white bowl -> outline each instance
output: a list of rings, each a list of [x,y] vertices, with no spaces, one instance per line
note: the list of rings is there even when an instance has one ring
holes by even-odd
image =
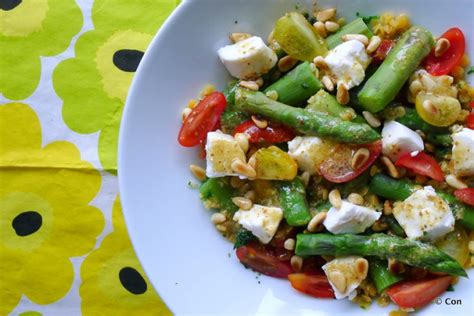
[[[194,181],[188,169],[189,164],[198,162],[197,150],[180,147],[177,142],[181,111],[189,99],[197,97],[201,88],[208,82],[223,89],[230,78],[215,53],[218,48],[228,43],[227,35],[234,31],[248,32],[266,38],[276,20],[286,12],[295,10],[295,3],[288,0],[195,0],[184,1],[163,26],[147,51],[132,85],[123,117],[120,139],[119,160],[120,191],[129,233],[137,254],[153,285],[172,311],[178,314],[233,314],[328,315],[341,314],[380,315],[396,308],[381,309],[375,304],[367,311],[346,300],[326,300],[313,298],[294,291],[288,281],[257,275],[239,263],[230,244],[215,229],[209,219],[211,213],[202,207],[197,190],[188,188],[188,181]],[[377,14],[383,11],[405,12],[417,23],[425,26],[435,34],[440,34],[449,27],[458,26],[466,32],[468,43],[474,43],[474,31],[473,22],[474,2],[470,0],[448,1],[437,0],[357,1],[317,1],[323,7],[335,6],[350,21],[357,13]],[[441,305],[433,304],[421,311],[420,315],[447,314],[472,315],[474,286],[472,281],[463,278],[456,287],[456,291],[443,294]],[[461,305],[448,305],[445,299],[460,299]],[[310,4],[309,0],[296,5],[303,8]],[[467,47],[474,60],[473,44]]]

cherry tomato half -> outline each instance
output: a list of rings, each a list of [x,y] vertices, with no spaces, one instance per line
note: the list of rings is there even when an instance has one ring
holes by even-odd
[[[372,54],[373,62],[377,64],[378,64],[384,61],[386,57],[391,50],[395,44],[394,40],[387,39],[383,39],[378,48]]]
[[[387,292],[392,301],[402,308],[418,308],[428,304],[445,292],[451,283],[453,277],[449,276],[441,276],[443,277],[429,278],[413,281],[403,281],[392,286]]]
[[[320,172],[325,179],[334,183],[342,183],[347,182],[355,178],[361,174],[373,164],[380,154],[382,150],[382,141],[378,141],[374,143],[358,146],[339,145],[335,147],[331,155],[320,165]],[[360,148],[367,148],[369,151],[369,157],[363,165],[356,170],[353,169],[351,165],[353,154]]]
[[[474,129],[474,112],[472,112],[467,116],[466,121],[466,127],[471,128],[469,129]]]
[[[280,125],[273,123],[269,123],[267,127],[263,129],[257,127],[253,121],[249,120],[242,123],[235,128],[235,133],[244,133],[249,136],[249,142],[254,143],[262,142],[271,143],[278,143],[285,142],[289,141],[295,137],[295,133],[290,128]]]
[[[464,188],[466,189],[461,189],[454,191],[454,195],[461,201],[466,204],[473,206],[474,206],[474,188]]]
[[[464,54],[465,50],[465,38],[463,33],[460,29],[455,27],[450,29],[443,34],[440,38],[445,38],[449,40],[450,46],[446,52],[440,56],[436,57],[433,50],[428,56],[425,60],[425,68],[431,75],[438,76],[449,74],[453,68],[459,64]]]
[[[192,147],[198,145],[204,141],[208,132],[212,131],[217,125],[220,120],[220,117],[226,106],[226,100],[224,95],[219,92],[213,92],[200,101],[198,105],[191,112],[184,121],[179,133],[178,140],[181,145],[187,147]]]
[[[334,292],[326,276],[324,275],[313,275],[302,273],[294,273],[287,276],[293,288],[299,291],[317,298],[334,298]]]
[[[238,248],[237,247],[236,254],[241,263],[250,268],[256,271],[266,275],[278,278],[286,278],[289,274],[293,273],[290,262],[289,256],[282,256],[280,252],[276,252],[274,248],[256,243],[250,243],[246,245]]]
[[[411,153],[407,153],[403,155],[396,161],[395,165],[407,168],[420,175],[427,176],[437,181],[444,181],[444,174],[440,167],[438,163],[434,158],[423,152],[419,152],[418,154],[413,157]]]

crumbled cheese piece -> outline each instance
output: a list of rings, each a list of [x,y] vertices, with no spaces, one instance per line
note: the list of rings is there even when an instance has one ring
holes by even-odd
[[[356,266],[355,261],[362,257],[350,256],[349,257],[339,258],[334,259],[326,263],[322,268],[327,276],[330,284],[334,291],[336,299],[341,299],[347,297],[351,300],[355,297],[357,293],[356,289],[366,277],[366,275],[359,275],[356,270]],[[329,276],[333,271],[337,271],[341,273],[344,277],[345,281],[345,289],[342,293],[331,280]]]
[[[402,202],[394,204],[393,213],[396,219],[410,239],[425,238],[431,240],[435,240],[454,230],[455,219],[449,206],[442,198],[437,195],[435,191],[430,185],[423,189],[415,192]]]
[[[210,178],[229,176],[240,176],[232,171],[231,165],[234,158],[238,158],[245,162],[247,160],[244,152],[235,139],[230,135],[224,134],[219,131],[215,132],[210,132],[207,134],[206,151],[206,176]]]
[[[385,123],[382,132],[382,141],[383,147],[382,151],[384,155],[388,156],[392,161],[396,161],[400,156],[407,153],[411,153],[415,151],[421,151],[424,149],[424,145],[423,140],[419,134],[405,126],[395,121],[389,121]]]
[[[474,175],[474,130],[467,128],[463,128],[462,130],[452,135],[453,140],[452,157],[452,161],[454,169],[454,173],[458,176],[470,176]]]
[[[297,163],[300,170],[306,171],[311,175],[319,173],[319,168],[320,166],[328,156],[334,143],[327,140],[312,136],[298,136],[288,142],[288,153]]]
[[[381,213],[369,208],[357,205],[344,200],[343,200],[340,208],[331,207],[326,216],[326,218],[323,223],[327,230],[334,234],[351,233],[355,234],[364,232],[366,228],[370,227],[374,222],[380,218]]]
[[[253,79],[266,73],[276,65],[278,59],[274,51],[266,45],[260,37],[254,36],[238,42],[232,45],[228,45],[219,49],[218,54],[220,59],[232,76],[241,79]]]
[[[365,70],[370,63],[370,58],[366,51],[364,44],[356,40],[351,40],[342,43],[329,52],[325,59],[326,62],[331,71],[332,75],[335,77],[338,84],[344,84],[348,90],[361,84],[365,76]]]
[[[259,239],[262,243],[267,244],[272,239],[276,232],[283,215],[281,208],[277,207],[261,206],[263,205],[254,204],[250,210],[239,210],[234,215],[233,220],[236,221]]]

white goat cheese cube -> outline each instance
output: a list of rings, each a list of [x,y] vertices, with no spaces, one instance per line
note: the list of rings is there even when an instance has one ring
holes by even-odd
[[[364,232],[366,228],[370,227],[374,222],[380,218],[381,213],[369,208],[351,203],[347,201],[343,200],[340,208],[331,207],[329,210],[323,223],[327,230],[334,234],[351,233],[355,234]]]
[[[254,204],[250,210],[240,210],[235,213],[233,219],[258,238],[262,243],[266,244],[271,241],[276,232],[283,215],[281,208],[277,207],[261,206],[263,205]]]
[[[245,162],[247,160],[244,152],[235,139],[230,135],[224,134],[218,131],[216,132],[210,132],[207,134],[206,151],[206,176],[210,178],[229,176],[240,176],[232,171],[231,165],[234,158],[238,158]]]
[[[266,45],[260,37],[254,36],[238,42],[232,45],[228,45],[219,49],[218,54],[221,61],[232,76],[241,79],[250,79],[255,78],[264,74],[274,67],[278,59],[274,51]]]
[[[396,161],[398,158],[404,154],[413,152],[414,151],[422,151],[424,148],[423,138],[414,131],[410,129],[402,124],[395,121],[389,121],[384,124],[382,131],[382,142],[383,146],[382,150],[383,154],[389,157],[392,161]]]
[[[350,256],[348,257],[337,258],[328,262],[324,265],[322,267],[323,270],[328,277],[329,282],[334,291],[336,299],[341,299],[347,297],[351,300],[356,296],[356,289],[366,277],[366,275],[359,275],[356,270],[356,266],[355,261],[363,257]],[[346,285],[345,289],[342,293],[331,280],[330,275],[332,271],[338,271],[344,276]]]
[[[474,130],[468,128],[464,128],[459,132],[452,134],[453,141],[452,156],[453,165],[455,174],[459,176],[470,176],[474,175]]]
[[[308,136],[297,136],[292,140],[288,142],[288,153],[297,163],[300,170],[305,171],[312,175],[319,173],[319,167],[324,161],[327,157],[331,149],[332,143],[326,140],[324,140],[318,137]]]

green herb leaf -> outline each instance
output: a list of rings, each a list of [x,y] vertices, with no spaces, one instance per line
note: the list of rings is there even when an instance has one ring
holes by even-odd
[[[474,66],[472,66],[467,69],[467,74],[473,74],[474,72]]]
[[[356,16],[362,18],[363,21],[367,24],[369,24],[372,20],[377,19],[378,19],[381,17],[377,15],[367,16],[365,16],[361,14],[358,12],[357,11]]]
[[[255,240],[255,236],[249,231],[245,229],[241,229],[237,234],[234,246],[234,249],[236,249],[242,246],[246,245],[250,242],[254,240]]]

